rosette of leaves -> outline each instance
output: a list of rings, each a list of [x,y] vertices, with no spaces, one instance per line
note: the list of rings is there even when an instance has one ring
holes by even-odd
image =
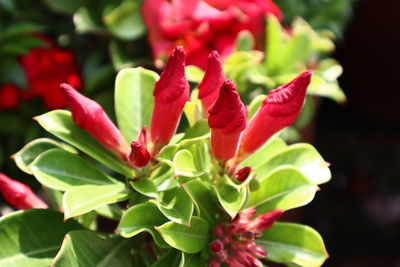
[[[238,86],[238,90],[242,93],[244,101],[248,103],[253,101],[261,103],[263,99],[262,94],[288,82],[295,77],[297,73],[307,70],[313,70],[313,77],[307,93],[307,98],[302,112],[293,127],[289,127],[285,139],[292,140],[299,140],[299,135],[297,131],[306,127],[312,121],[318,106],[318,102],[315,97],[327,97],[340,104],[345,103],[346,98],[338,82],[338,78],[342,73],[342,67],[336,60],[330,57],[335,48],[332,38],[334,37],[330,31],[315,31],[307,22],[300,18],[296,18],[290,27],[284,28],[275,17],[271,16],[267,19],[265,51],[252,50],[254,43],[252,36],[247,32],[242,32],[237,39],[237,51],[231,54],[224,62],[224,70],[228,78],[233,80]],[[202,74],[201,70],[193,66],[188,66],[188,78],[193,81],[199,81]]]
[[[221,220],[234,217],[245,208],[255,207],[260,214],[278,209],[284,211],[303,206],[313,199],[319,184],[329,181],[331,177],[328,165],[314,147],[308,144],[287,145],[277,134],[239,165],[252,167],[254,174],[241,183],[223,173],[211,155],[209,142],[210,130],[206,122],[189,106],[199,106],[196,88],[184,111],[191,126],[186,131],[177,134],[161,150],[146,168],[140,170],[140,180],[137,170],[130,168],[86,132],[75,124],[68,110],[55,110],[37,117],[38,124],[59,139],[38,139],[26,145],[14,157],[19,168],[28,174],[32,174],[46,188],[53,208],[64,213],[48,210],[32,210],[17,212],[0,219],[0,246],[0,265],[9,266],[121,266],[208,266],[211,253],[208,245],[214,240],[212,230]],[[135,137],[143,125],[149,126],[153,106],[151,90],[158,78],[158,74],[142,68],[120,70],[116,80],[115,89],[116,118],[120,130],[128,142]],[[305,225],[279,222],[267,230],[257,242],[268,250],[267,259],[292,266],[320,266],[328,256],[322,238],[316,231]],[[114,233],[104,233],[97,223],[100,217],[110,218],[119,225]],[[254,113],[254,104],[249,109],[249,119]],[[216,176],[221,178],[215,183]]]

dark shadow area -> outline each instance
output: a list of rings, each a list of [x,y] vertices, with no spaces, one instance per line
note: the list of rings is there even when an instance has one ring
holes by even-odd
[[[340,82],[348,98],[348,105],[340,106],[328,100],[323,100],[317,120],[316,147],[326,160],[332,163],[331,169],[333,178],[328,184],[324,185],[314,201],[304,208],[303,222],[316,228],[323,236],[331,256],[325,266],[400,266],[400,102],[400,86],[398,82],[400,74],[400,0],[360,0],[354,11],[354,18],[349,26],[343,43],[338,46],[336,57],[345,70]]]

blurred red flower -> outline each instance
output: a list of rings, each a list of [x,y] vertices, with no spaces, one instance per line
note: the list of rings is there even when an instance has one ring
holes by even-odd
[[[234,50],[235,40],[238,33],[243,30],[247,30],[251,32],[256,39],[257,47],[261,49],[264,36],[264,17],[268,14],[272,14],[280,18],[282,13],[277,6],[270,0],[184,0],[145,0],[143,4],[142,11],[144,21],[148,29],[148,36],[153,52],[154,60],[162,60],[166,59],[169,52],[177,45],[183,45],[187,54],[186,65],[195,65],[205,69],[208,55],[212,50],[217,50],[223,58],[230,54]]]
[[[54,45],[45,38],[46,43],[46,47],[39,47],[31,49],[29,53],[20,57],[19,60],[24,70],[31,94],[42,98],[46,108],[50,109],[64,108],[67,103],[65,98],[61,92],[59,87],[61,83],[68,83],[78,90],[82,90],[82,82],[78,68],[75,62],[74,56],[72,52]]]
[[[19,103],[20,95],[20,91],[18,88],[11,84],[6,84],[1,87],[0,88],[0,110],[6,110],[15,109],[18,107]]]

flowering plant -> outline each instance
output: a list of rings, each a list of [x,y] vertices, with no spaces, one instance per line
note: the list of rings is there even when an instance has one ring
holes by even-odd
[[[98,103],[82,95],[68,84],[60,85],[71,111],[55,110],[34,118],[41,126],[64,142],[43,138],[32,141],[13,156],[20,169],[34,176],[46,189],[51,210],[28,187],[0,174],[0,189],[6,200],[17,208],[30,210],[16,212],[0,219],[0,243],[3,248],[0,252],[0,265],[11,266],[141,266],[262,266],[267,260],[296,266],[319,266],[328,258],[321,236],[308,226],[294,223],[275,222],[284,211],[305,205],[313,199],[319,184],[327,182],[331,178],[328,165],[314,148],[307,144],[287,145],[279,136],[279,131],[293,122],[300,112],[312,74],[307,70],[288,83],[270,92],[256,112],[243,104],[233,82],[225,78],[218,53],[214,51],[210,54],[205,74],[200,84],[190,93],[190,86],[185,75],[185,51],[179,46],[172,51],[165,69],[160,77],[154,72],[142,68],[124,69],[117,75],[115,86],[115,111],[119,128],[117,128]],[[183,111],[190,126],[183,132],[175,134]],[[101,223],[104,218],[117,223],[116,228],[106,231]]]

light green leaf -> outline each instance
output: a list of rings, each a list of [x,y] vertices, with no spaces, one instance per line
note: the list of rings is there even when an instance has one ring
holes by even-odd
[[[76,29],[77,32],[82,33],[94,32],[99,31],[104,29],[102,26],[97,23],[94,10],[91,9],[87,7],[79,7],[79,9],[74,13],[73,17],[73,21],[75,25]]]
[[[267,19],[266,40],[265,63],[266,68],[270,76],[273,75],[279,71],[280,63],[280,57],[282,54],[282,38],[283,40],[282,28],[278,19],[275,16],[271,15]]]
[[[260,108],[262,105],[262,103],[266,97],[266,95],[258,95],[253,99],[248,107],[248,113],[247,120],[249,121],[256,113]]]
[[[41,138],[34,140],[26,145],[20,150],[12,156],[17,166],[23,171],[28,174],[32,174],[32,172],[28,166],[42,153],[50,149],[55,148],[61,148],[69,151],[73,153],[77,153],[75,149],[69,146],[53,140],[48,138]]]
[[[95,211],[97,214],[106,218],[108,218],[116,220],[120,220],[120,219],[122,215],[122,208],[120,207],[116,204],[110,204],[108,205],[104,205],[99,207],[95,209]]]
[[[318,152],[312,145],[303,143],[292,145],[287,148],[265,162],[260,166],[256,168],[254,173],[259,177],[266,177],[276,168],[283,165],[290,165],[295,167],[310,181],[314,184],[321,184],[326,182],[331,179],[331,174],[329,168],[329,164],[326,162],[324,160]]]
[[[147,179],[147,177],[144,177],[139,180],[135,181],[131,181],[130,184],[136,191],[140,193],[149,197],[156,198],[158,197],[157,190],[156,186],[155,185],[152,181]]]
[[[257,213],[263,213],[278,209],[285,211],[286,210],[302,206],[308,204],[314,197],[318,187],[314,185],[301,173],[295,167],[288,167],[282,166],[273,171],[266,177],[260,177],[259,182],[260,182],[260,186],[258,190],[251,192],[248,203],[245,205],[248,207],[257,207]]]
[[[119,232],[122,237],[129,238],[134,236],[145,231],[151,234],[158,246],[166,247],[167,245],[156,230],[153,228],[156,226],[160,226],[168,221],[166,217],[162,214],[154,203],[150,202],[146,202],[134,206],[128,209],[123,215],[119,224],[117,228],[117,232]]]
[[[199,180],[193,180],[181,185],[186,191],[192,199],[194,203],[196,208],[197,216],[206,219],[208,222],[213,223],[215,222],[215,218],[216,210],[217,206],[211,193],[211,189],[209,184]]]
[[[115,108],[118,124],[118,125],[127,141],[130,142],[136,139],[137,134],[145,124],[149,128],[151,115],[153,107],[153,89],[158,78],[158,76],[155,72],[138,67],[139,68],[128,68],[120,71],[117,76],[115,84]]]
[[[18,211],[0,218],[0,266],[9,267],[38,267],[49,266],[60,247],[65,234],[72,230],[82,229],[82,226],[72,219],[64,223],[62,213],[44,209],[38,210],[34,209]],[[49,232],[51,229],[51,235]]]
[[[43,0],[44,3],[51,9],[58,12],[70,15],[71,14],[73,14],[77,9],[83,5],[83,1],[81,0]]]
[[[247,188],[245,187],[239,189],[239,188],[227,183],[224,183],[218,187],[213,186],[213,190],[217,193],[217,197],[221,205],[224,209],[231,217],[232,218],[234,218],[243,206],[246,200],[247,194]]]
[[[119,266],[133,267],[132,257],[130,252],[132,247],[132,240],[126,239],[125,240],[119,237],[108,237],[102,234],[85,230],[78,231],[73,231],[67,234],[64,240],[61,248],[51,265],[53,267],[76,267],[89,266],[96,267]]]
[[[194,162],[192,153],[188,150],[184,149],[185,150],[181,150],[175,154],[173,161],[173,166],[175,174],[175,176],[193,177],[197,177],[202,175],[206,172],[197,170]]]
[[[175,144],[171,144],[173,145],[168,145],[163,147],[157,156],[157,160],[166,164],[171,167],[173,166],[173,159],[176,153],[179,149],[179,145]]]
[[[293,36],[284,48],[280,57],[280,70],[282,73],[294,71],[297,64],[305,62],[308,58],[311,52],[311,42],[310,37],[305,34],[300,34]]]
[[[168,222],[161,226],[156,228],[167,243],[171,246],[184,252],[192,254],[200,251],[207,246],[209,239],[209,233],[210,227],[209,223],[205,220],[195,216],[193,216],[192,220],[191,227],[190,227],[172,222]]]
[[[53,148],[41,154],[29,167],[33,174],[39,182],[48,187],[56,190],[65,191],[76,186],[89,185],[105,185],[119,183],[117,180],[111,178],[94,166],[82,158],[80,156],[58,148]]]
[[[207,264],[206,260],[202,257],[200,253],[194,254],[187,254],[183,252],[182,253],[182,257],[181,264],[180,263],[179,267],[202,267],[207,266]]]
[[[77,187],[67,191],[64,195],[62,200],[65,218],[67,219],[76,216],[81,215],[105,205],[122,201],[126,200],[128,197],[128,191],[125,185],[121,183],[122,184],[104,185],[100,186],[94,185],[86,185]]]
[[[132,40],[136,39],[141,36],[145,33],[145,27],[142,21],[141,12],[141,3],[137,1],[133,0],[124,0],[120,5],[115,8],[114,9],[114,5],[107,6],[104,10],[103,22],[106,25],[113,35],[124,40]]]
[[[303,225],[291,223],[283,223],[275,222],[273,226],[263,233],[263,236],[257,240],[257,243],[265,247],[267,251],[267,259],[276,262],[285,264],[292,266],[316,267],[321,266],[328,257],[328,253],[326,251],[324,243],[321,237],[315,230],[310,227]]]
[[[198,67],[193,65],[190,65],[185,68],[185,72],[187,79],[191,82],[198,83],[202,80],[204,75],[204,71]]]
[[[278,133],[273,136],[260,148],[254,153],[250,155],[243,161],[240,164],[241,167],[249,166],[255,169],[262,165],[274,156],[280,152],[287,148],[287,146],[285,142],[279,137],[279,133]]]
[[[66,142],[74,146],[85,153],[89,155],[111,169],[129,177],[134,177],[134,171],[119,161],[116,156],[105,148],[86,132],[78,127],[72,120],[70,112],[65,110],[55,110],[44,114],[35,118],[44,129]]]
[[[252,33],[246,30],[242,30],[238,35],[236,39],[236,51],[249,51],[253,49],[255,41],[253,36]]]
[[[151,267],[155,267],[178,266],[180,267],[183,261],[182,256],[180,251],[175,249],[171,249],[152,265],[151,266]]]
[[[159,193],[159,199],[156,201],[152,200],[158,207],[161,212],[170,220],[180,224],[190,225],[191,220],[194,208],[193,202],[186,192],[180,187],[176,187]]]

